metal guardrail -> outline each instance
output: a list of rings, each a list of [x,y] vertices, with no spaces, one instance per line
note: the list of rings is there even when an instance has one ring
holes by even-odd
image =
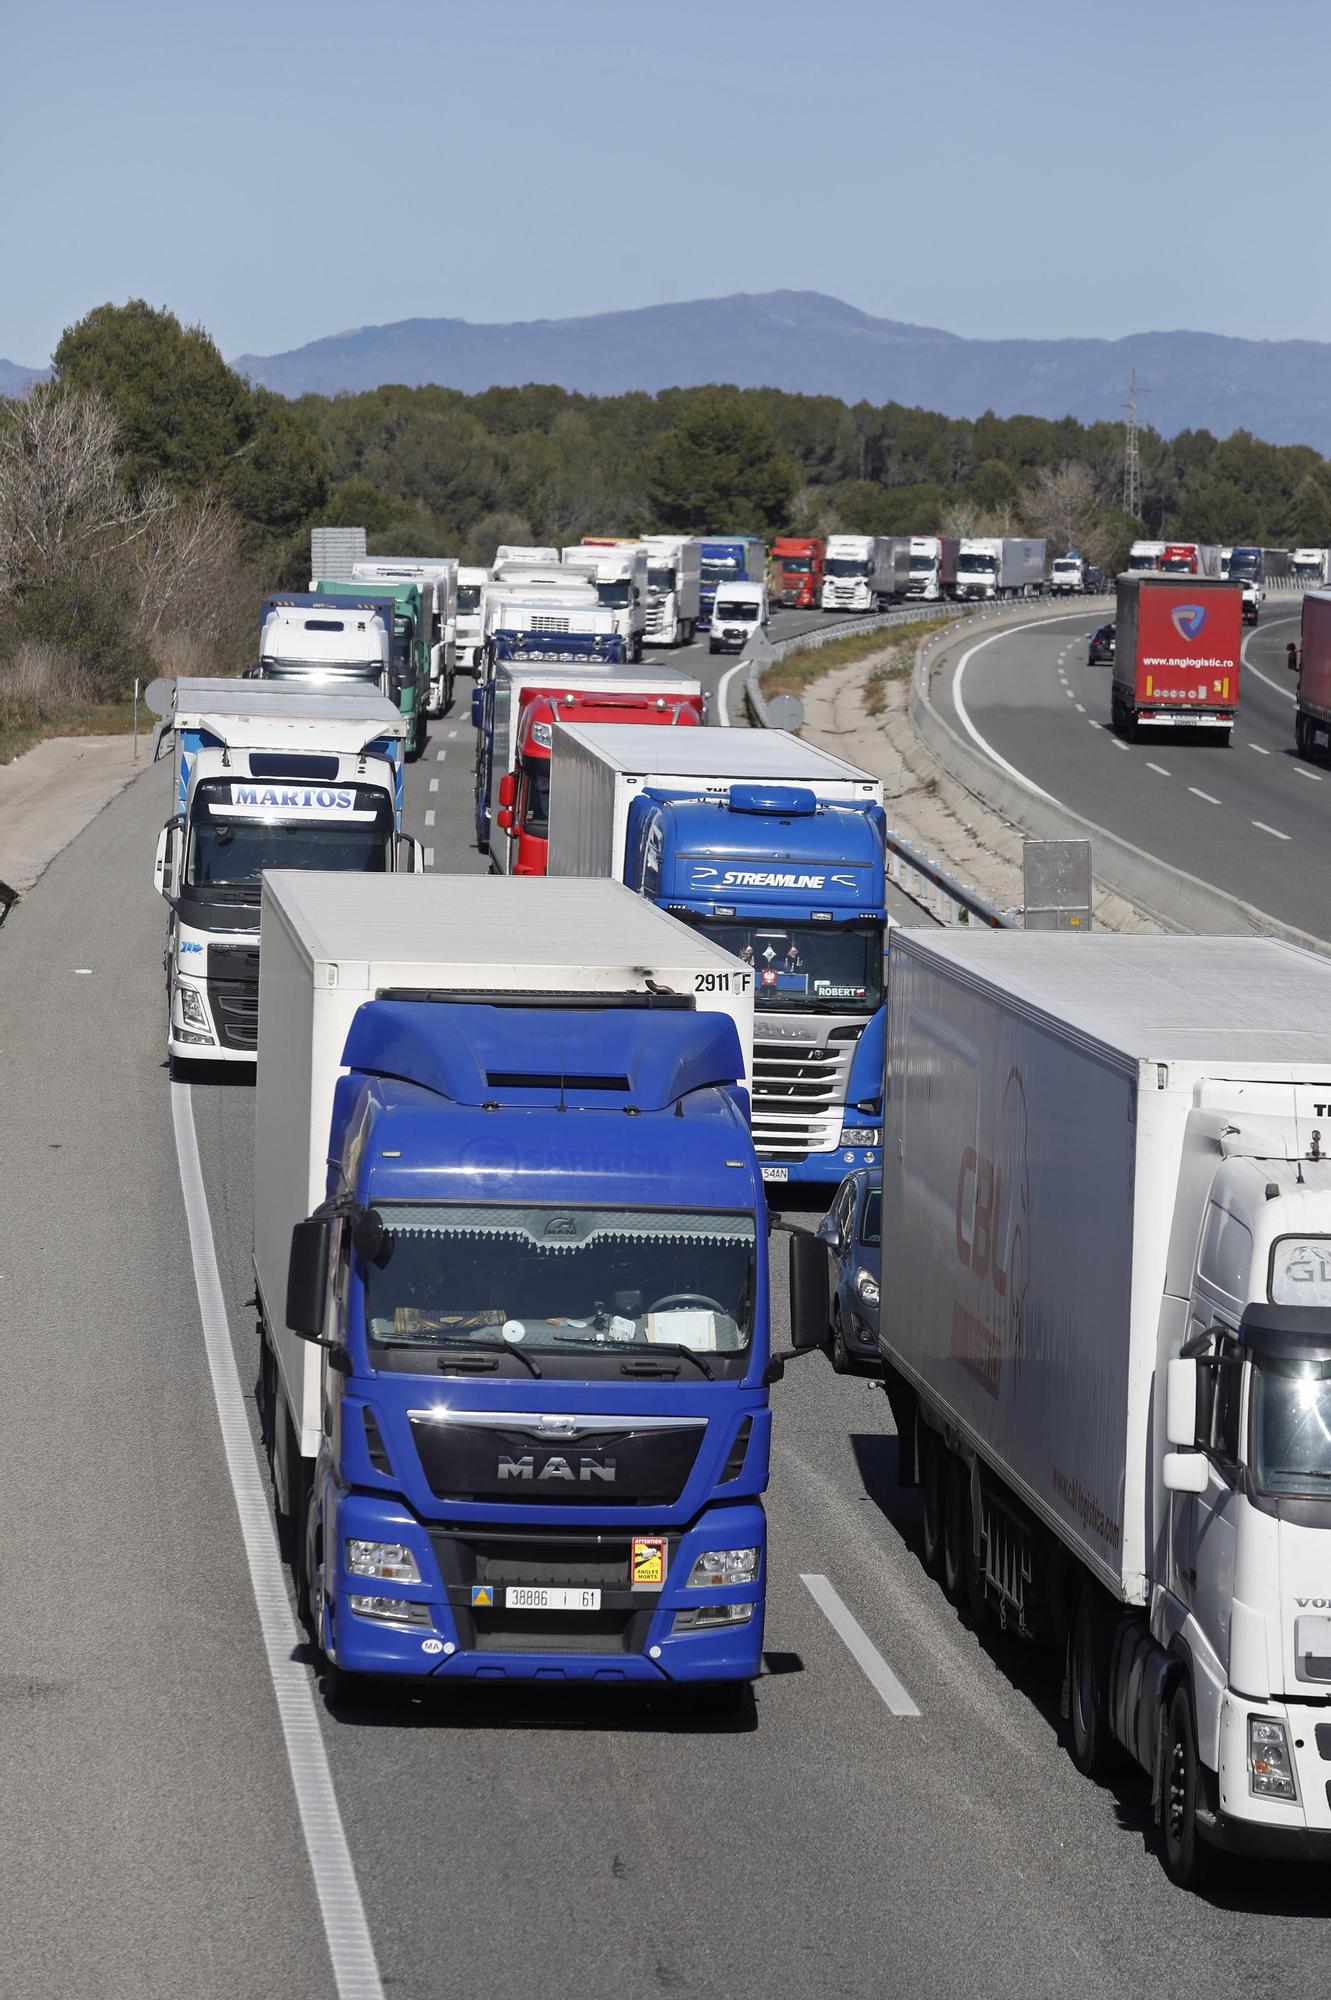
[[[1020,928],[1018,917],[999,910],[982,897],[973,884],[965,884],[925,853],[890,831],[885,834],[888,879],[944,927]],[[755,727],[770,728],[767,705],[759,684],[760,674],[780,660],[795,652],[817,648],[849,633],[881,630],[945,616],[952,622],[961,618],[980,619],[1024,608],[1019,604],[959,606],[934,602],[905,607],[894,612],[849,622],[768,646],[748,659],[744,694]],[[917,659],[948,633],[937,633],[917,645]],[[1032,599],[1029,608],[1045,601]]]

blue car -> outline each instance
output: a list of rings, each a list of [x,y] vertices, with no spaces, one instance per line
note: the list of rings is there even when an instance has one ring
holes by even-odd
[[[879,1169],[861,1168],[845,1177],[816,1233],[828,1249],[828,1346],[834,1370],[839,1373],[880,1372],[881,1362],[877,1341],[881,1248],[881,1177]]]

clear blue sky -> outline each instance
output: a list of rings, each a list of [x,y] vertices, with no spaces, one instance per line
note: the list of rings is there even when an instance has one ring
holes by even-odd
[[[1308,0],[1102,0],[802,0],[676,0],[646,8],[615,0],[248,0],[49,0],[11,9],[0,39],[7,85],[0,134],[4,193],[0,355],[31,365],[45,360],[63,327],[98,302],[140,295],[210,329],[225,354],[274,351],[351,326],[421,315],[491,320],[561,316],[746,290],[817,288],[880,315],[980,336],[1088,335],[1183,327],[1262,337],[1331,338],[1331,260],[1323,254],[1331,7]]]

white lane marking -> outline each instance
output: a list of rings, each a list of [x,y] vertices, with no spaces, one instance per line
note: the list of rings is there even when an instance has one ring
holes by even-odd
[[[1257,633],[1254,629],[1244,638],[1241,648],[1241,661],[1243,670],[1252,674],[1292,703],[1296,700],[1296,694],[1289,686],[1276,681],[1253,664],[1249,657],[1248,648]],[[1301,622],[1301,613],[1298,617],[1290,616],[1267,621],[1267,628],[1276,625]]]
[[[1248,747],[1258,754],[1268,755],[1272,754],[1269,749],[1249,740]]]
[[[177,1157],[205,1347],[224,1450],[246,1552],[252,1588],[306,1848],[314,1880],[339,2000],[383,2000],[383,1987],[332,1779],[307,1670],[292,1657],[300,1642],[287,1594],[280,1555],[252,1439],[231,1340],[198,1148],[190,1086],[174,1081],[170,1087]]]
[[[428,788],[431,794],[437,793],[439,789],[439,780],[437,777],[430,780]]]
[[[918,1717],[920,1712],[903,1686],[841,1599],[825,1576],[804,1574],[801,1580],[871,1684],[894,1714],[901,1717]]]
[[[968,649],[958,662],[952,684],[952,697],[959,719],[967,733],[986,757],[1035,796],[1050,799],[1051,795],[1027,777],[993,748],[972,722],[962,694],[962,684],[967,665],[978,652],[1000,639],[1009,638],[1028,631],[1047,628],[1053,621],[1040,620],[994,632]]]
[[[1064,691],[1068,699],[1075,699],[1075,692],[1069,687],[1065,687]]]
[[[426,846],[424,849],[424,862],[426,870],[433,870],[435,863],[435,855],[433,846]]]
[[[1198,797],[1206,802],[1218,805],[1222,802],[1219,799],[1193,786],[1189,786],[1188,789],[1191,794]]]
[[[1079,702],[1075,703],[1077,711],[1082,714],[1085,714],[1085,705]]]
[[[455,728],[450,728],[447,733],[450,740],[457,738],[459,731]]]
[[[743,668],[747,669],[748,662],[740,659],[724,673],[718,686],[716,704],[718,715],[716,726],[725,727],[732,726],[729,714],[728,701],[728,694],[731,681]]]
[[[443,748],[439,748],[436,753],[436,761],[441,762],[445,761],[447,751]]]
[[[1167,778],[1171,775],[1168,769],[1153,762],[1147,761],[1147,768]]]
[[[1092,718],[1088,718],[1090,726],[1095,729],[1100,730],[1104,729],[1106,725],[1098,719]]]
[[[1321,774],[1312,772],[1297,764],[1293,766],[1294,774],[1314,782],[1321,782]]]
[[[1111,736],[1110,740],[1117,749],[1127,751],[1128,745],[1122,741],[1116,736]],[[1105,725],[1100,726],[1105,727]]]
[[[1290,841],[1292,837],[1263,822],[1252,820],[1252,826],[1282,841]]]
[[[431,827],[435,824],[436,814],[434,809],[428,809],[424,815],[424,823],[427,828]]]

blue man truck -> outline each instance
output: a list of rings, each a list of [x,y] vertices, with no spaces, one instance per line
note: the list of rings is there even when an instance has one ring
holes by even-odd
[[[718,585],[741,582],[764,583],[766,575],[766,549],[762,538],[742,535],[702,539],[700,545],[700,602],[697,630],[710,630]]]
[[[393,702],[357,682],[337,692],[241,679],[182,678],[153,682],[148,703],[161,718],[155,749],[174,733],[173,809],[159,836],[153,881],[170,910],[165,960],[168,1009],[168,1057],[172,1064],[200,1060],[254,1064],[257,1042],[259,915],[262,871],[271,867],[387,873],[420,869],[419,845],[402,831],[404,719]]]
[[[728,954],[615,884],[433,876],[375,882],[277,871],[265,877],[254,1193],[263,1419],[276,1496],[331,1699],[352,1695],[365,1676],[413,1682],[473,1679],[741,1688],[759,1671],[763,1633],[770,1384],[781,1371],[770,1350],[765,1196],[741,1087],[752,1008],[752,976]]]
[[[784,732],[731,730],[657,731],[630,725],[556,725],[553,735],[548,875],[617,879],[742,958],[755,972],[755,1031],[752,1114],[755,1143],[765,1180],[835,1185],[854,1167],[879,1165],[881,1155],[886,887],[882,783],[872,775]]]

